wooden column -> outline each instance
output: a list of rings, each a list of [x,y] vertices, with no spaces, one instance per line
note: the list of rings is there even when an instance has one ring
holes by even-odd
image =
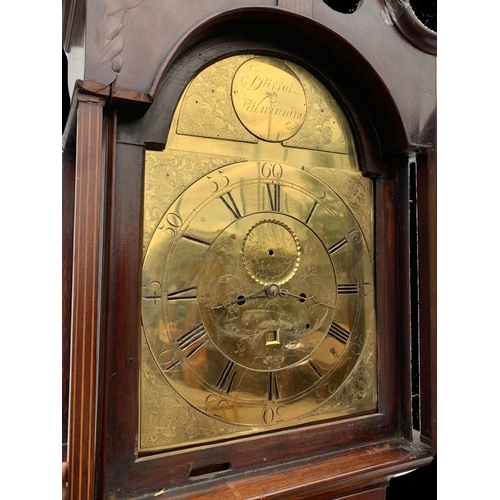
[[[68,423],[69,401],[69,377],[71,350],[71,321],[73,254],[74,209],[75,169],[75,153],[70,151],[63,151],[62,174],[62,295],[62,449],[62,459],[66,462],[67,456]]]
[[[437,185],[436,148],[432,148],[426,154],[419,157],[417,169],[419,244],[419,281],[420,329],[420,360],[421,436],[422,441],[431,446],[433,455],[437,450],[437,417],[436,413],[437,401],[437,238]]]
[[[96,457],[96,414],[98,359],[98,348],[101,324],[101,290],[103,231],[103,214],[104,210],[103,189],[104,170],[102,146],[103,128],[103,111],[104,99],[80,93],[78,97],[77,122],[74,229],[72,303],[71,359],[68,449],[69,475],[69,500],[90,500],[94,498]]]

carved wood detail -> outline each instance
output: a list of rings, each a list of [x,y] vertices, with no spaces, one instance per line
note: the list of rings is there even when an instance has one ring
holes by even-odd
[[[98,32],[101,37],[102,48],[99,59],[99,64],[111,63],[111,68],[117,77],[123,66],[124,62],[122,53],[124,45],[124,38],[121,34],[124,25],[124,21],[127,13],[142,3],[145,0],[107,0],[105,3],[105,18],[99,23]]]

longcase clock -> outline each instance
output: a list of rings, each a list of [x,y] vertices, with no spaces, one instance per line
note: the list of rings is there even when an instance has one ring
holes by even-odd
[[[64,321],[66,341],[71,343],[71,362],[65,358],[68,410],[65,455],[69,468],[70,499],[233,498],[383,499],[390,477],[430,463],[435,452],[435,97],[435,34],[418,23],[410,8],[402,9],[398,2],[366,1],[350,14],[337,12],[320,0],[297,2],[183,2],[166,3],[93,1],[65,3],[64,36],[72,75],[76,75],[72,107],[64,138],[66,258],[63,276],[67,294]],[[409,209],[416,185],[418,189],[418,212]],[[410,304],[418,293],[421,303],[416,315]],[[411,392],[416,368],[421,390]],[[425,266],[415,270],[414,252]],[[412,395],[422,403],[412,410]]]

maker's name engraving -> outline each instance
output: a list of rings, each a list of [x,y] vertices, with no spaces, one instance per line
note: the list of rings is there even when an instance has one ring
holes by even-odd
[[[285,109],[274,106],[278,101],[278,95],[274,92],[267,95],[259,101],[250,98],[244,100],[243,109],[251,113],[264,114],[273,114],[274,116],[292,118],[296,119],[299,121],[303,121],[305,114],[293,109]]]
[[[253,74],[242,75],[241,82],[242,86],[249,90],[255,91],[261,89],[262,89],[276,93],[292,93],[297,96],[301,95],[298,91],[294,89],[294,83],[296,87],[296,82],[292,81],[284,81],[281,79],[277,79],[270,76],[264,72],[263,74],[259,69],[253,71]]]
[[[287,140],[297,133],[304,122],[306,115],[306,99],[304,90],[298,78],[289,67],[279,60],[269,58],[260,57],[247,60],[235,73],[232,86],[232,100],[235,111],[242,124],[252,133],[262,139],[273,142]]]

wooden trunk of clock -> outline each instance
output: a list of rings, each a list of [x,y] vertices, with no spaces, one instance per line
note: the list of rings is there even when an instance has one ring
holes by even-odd
[[[70,499],[206,498],[383,499],[391,476],[428,464],[436,452],[435,391],[435,183],[435,34],[418,23],[410,8],[395,1],[365,0],[352,15],[336,12],[320,0],[173,2],[64,1],[64,42],[69,59],[72,108],[64,136],[63,340],[67,348],[63,353],[63,433],[66,426]],[[420,361],[420,427],[415,429],[412,407],[411,363]],[[418,236],[410,223],[410,179],[415,171],[418,190]],[[412,269],[410,246],[419,256],[419,270]],[[412,336],[419,336],[420,353],[411,352]],[[417,318],[409,299],[420,298]],[[410,278],[418,270],[418,283]]]

